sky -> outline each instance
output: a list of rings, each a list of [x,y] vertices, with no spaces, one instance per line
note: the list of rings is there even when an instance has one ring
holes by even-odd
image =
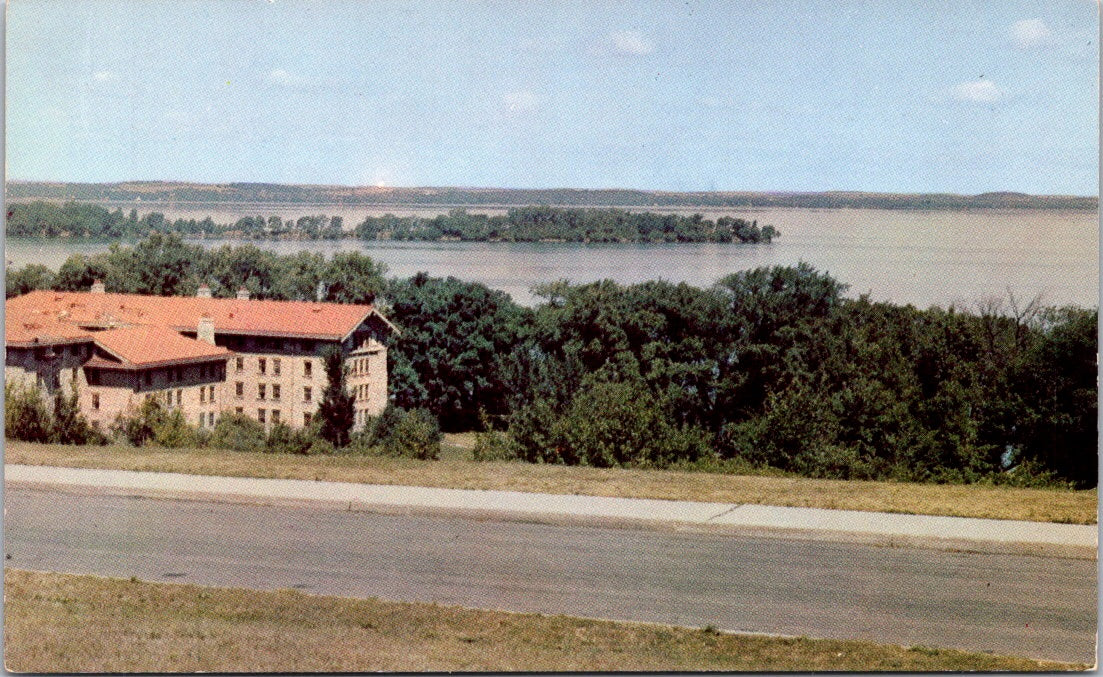
[[[1097,195],[1099,186],[1099,5],[1093,0],[539,0],[9,0],[6,19],[5,156],[8,179],[96,182],[154,180],[362,185],[785,191],[980,192]]]

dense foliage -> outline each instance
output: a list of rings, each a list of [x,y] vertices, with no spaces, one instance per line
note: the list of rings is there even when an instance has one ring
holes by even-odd
[[[727,242],[748,243],[769,242],[779,233],[771,226],[759,227],[757,223],[725,216],[713,222],[697,214],[690,216],[645,212],[635,213],[619,209],[574,209],[539,206],[512,209],[504,216],[473,215],[460,208],[434,217],[369,216],[352,231],[346,233],[342,218],[322,215],[284,219],[278,216],[245,216],[232,223],[215,223],[212,218],[167,220],[159,211],[138,216],[136,209],[125,215],[121,209],[109,210],[94,204],[33,202],[13,204],[9,209],[6,230],[8,236],[134,237],[156,233],[172,233],[189,236],[220,236],[253,239],[337,239],[354,236],[361,239],[503,241],[640,242]]]
[[[395,455],[429,456],[439,443],[438,423],[446,430],[492,429],[480,436],[480,458],[516,458],[536,462],[646,466],[733,461],[819,477],[1027,483],[1067,482],[1079,487],[1095,486],[1097,459],[1097,309],[988,301],[971,310],[911,307],[844,297],[845,285],[806,264],[735,272],[708,289],[659,281],[626,286],[607,281],[578,285],[557,281],[534,290],[544,301],[534,309],[521,308],[505,294],[451,278],[384,279],[383,267],[360,255],[279,257],[250,246],[204,251],[173,236],[155,235],[133,248],[115,248],[100,257],[71,257],[54,278],[39,271],[16,271],[20,284],[86,290],[94,277],[105,279],[109,290],[188,295],[204,280],[221,296],[244,284],[258,296],[363,301],[380,295],[384,311],[403,331],[389,340],[392,400],[402,408],[385,416],[372,443]],[[30,433],[48,436],[36,406],[28,401]]]
[[[725,216],[715,221],[704,219],[699,213],[692,216],[646,212],[636,213],[619,209],[585,209],[532,206],[509,210],[505,216],[489,216],[485,214],[471,214],[460,208],[432,218],[415,216],[403,217],[388,215],[367,218],[356,227],[355,234],[361,239],[499,241],[525,242],[544,241],[595,242],[729,242],[748,243],[769,242],[779,233],[771,226],[758,227],[757,223]]]

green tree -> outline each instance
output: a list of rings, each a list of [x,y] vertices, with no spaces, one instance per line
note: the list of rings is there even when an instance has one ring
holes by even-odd
[[[5,436],[12,439],[35,442],[45,442],[49,440],[52,426],[49,412],[38,389],[33,387],[7,382],[5,386]]]
[[[58,388],[54,395],[53,416],[51,427],[50,441],[63,444],[81,445],[102,441],[102,437],[88,422],[80,411],[77,387],[75,382],[71,384],[70,392],[67,396],[62,388]]]
[[[389,317],[402,328],[402,335],[392,340],[389,348],[395,378],[394,401],[400,407],[410,409],[427,408],[447,431],[479,428],[479,413],[482,408],[493,416],[506,412],[507,389],[500,359],[520,346],[532,313],[517,305],[503,292],[491,290],[484,285],[463,282],[454,278],[432,278],[422,272],[409,280],[392,282],[387,293],[390,301]]]
[[[56,281],[56,275],[48,268],[41,264],[30,264],[14,271],[9,271],[6,276],[6,298],[22,295],[34,290],[45,289],[51,289]]]
[[[354,423],[354,399],[347,391],[345,380],[345,370],[343,354],[338,348],[330,347],[322,355],[327,382],[319,408],[319,416],[321,420],[319,435],[339,449],[349,444],[350,432]]]

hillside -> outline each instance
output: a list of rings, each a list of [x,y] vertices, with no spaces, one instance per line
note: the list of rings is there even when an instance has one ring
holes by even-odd
[[[589,207],[610,206],[645,208],[651,207],[774,208],[852,208],[942,210],[979,209],[1056,209],[1093,211],[1098,209],[1098,196],[1042,196],[1008,192],[993,192],[973,196],[950,194],[909,194],[854,192],[673,192],[618,189],[585,190],[581,189],[521,189],[442,187],[399,188],[367,186],[331,186],[252,183],[208,184],[173,182],[73,183],[9,181],[7,185],[7,200],[18,202],[33,200],[115,203],[238,204],[246,203],[396,206],[447,206],[474,207],[545,205]]]

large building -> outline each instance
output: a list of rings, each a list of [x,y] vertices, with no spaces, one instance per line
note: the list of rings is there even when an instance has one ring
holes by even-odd
[[[134,411],[144,399],[156,396],[169,408],[179,408],[191,424],[211,429],[221,412],[231,411],[251,416],[268,427],[280,421],[296,428],[311,424],[327,383],[322,357],[328,346],[339,348],[345,358],[347,388],[354,397],[356,428],[382,412],[387,402],[387,351],[380,339],[397,329],[372,306],[291,301],[251,300],[243,289],[235,299],[213,298],[204,285],[195,297],[164,297],[109,293],[97,282],[88,293],[37,291],[7,300],[5,307],[6,352],[5,381],[39,388],[46,396],[75,383],[81,410],[88,419],[106,431],[119,415]]]

